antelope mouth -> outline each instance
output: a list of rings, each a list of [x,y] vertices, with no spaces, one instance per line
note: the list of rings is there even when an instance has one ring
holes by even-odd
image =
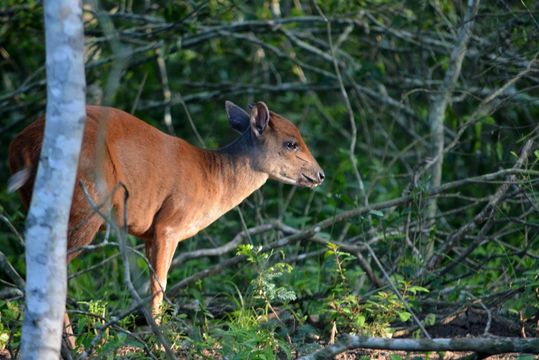
[[[299,183],[294,178],[290,177],[283,173],[281,173],[277,176],[273,176],[272,178],[283,183],[292,185],[296,185]]]
[[[301,185],[303,185],[312,189],[319,185],[320,185],[320,181],[318,181],[310,177],[303,173],[302,172],[302,176],[299,180],[298,183]]]

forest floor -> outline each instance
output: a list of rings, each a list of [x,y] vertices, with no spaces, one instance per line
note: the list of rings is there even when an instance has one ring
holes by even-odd
[[[426,328],[432,338],[471,337],[485,336],[485,330],[488,322],[488,335],[493,336],[507,337],[538,336],[532,330],[538,331],[538,329],[523,328],[513,321],[478,310],[470,310],[453,317],[444,324],[439,324]],[[539,356],[524,356],[512,353],[495,355],[486,357],[474,357],[472,352],[456,352],[452,351],[428,352],[412,352],[388,350],[362,349],[355,349],[336,355],[335,360],[378,359],[376,360],[423,359],[470,359],[477,358],[494,360],[517,359],[539,359]],[[114,356],[121,358],[140,357],[143,353],[141,348],[126,346],[115,350]],[[193,357],[196,358],[221,359],[220,355],[216,351],[209,350],[201,355]],[[320,341],[309,344],[313,352],[328,345],[326,341]],[[396,331],[399,337],[410,337],[414,329]],[[194,359],[186,349],[178,354],[178,359]],[[0,359],[13,359],[7,350],[1,350]],[[301,354],[293,351],[292,358],[297,358]],[[303,348],[308,344],[297,344]],[[285,357],[277,356],[279,358],[287,359]]]
[[[470,356],[474,353],[452,352],[434,353],[432,352],[427,354],[423,353],[410,353],[402,351],[371,350],[370,350],[356,349],[357,350],[350,351],[340,354],[335,357],[336,360],[354,360],[358,359],[389,360],[394,360],[399,358],[404,359],[439,359],[448,360],[473,358]],[[519,359],[520,354],[500,354],[498,355],[490,356],[482,359],[495,360],[506,360]]]

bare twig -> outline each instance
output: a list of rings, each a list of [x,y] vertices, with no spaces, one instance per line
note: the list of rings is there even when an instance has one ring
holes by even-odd
[[[351,162],[353,171],[357,182],[359,191],[365,206],[368,206],[368,199],[365,195],[365,189],[363,181],[358,169],[357,159],[355,153],[357,138],[357,129],[354,112],[351,105],[348,94],[344,85],[336,55],[332,37],[331,22],[326,17],[316,2],[313,2],[322,18],[326,21],[326,28],[328,41],[331,55],[330,59],[333,64],[336,76],[338,80],[339,88],[347,109],[351,131],[351,141],[349,149],[349,158]]]
[[[171,99],[171,91],[169,85],[168,77],[167,72],[165,60],[163,54],[163,46],[159,47],[161,48],[156,49],[157,61],[158,66],[161,78],[163,94],[163,98],[166,105],[164,107],[164,122],[170,134],[174,134],[175,133],[172,121],[170,101]]]
[[[24,280],[18,273],[12,265],[4,254],[4,253],[0,251],[0,269],[2,269],[11,279],[14,282],[18,289],[24,291],[25,287],[25,282]]]
[[[269,224],[265,224],[244,230],[239,233],[229,242],[217,248],[199,249],[191,252],[179,254],[172,262],[172,266],[177,266],[188,260],[206,256],[220,256],[234,250],[243,240],[246,237],[252,236],[276,229],[283,231],[287,230],[281,223],[271,223]]]
[[[21,246],[24,247],[25,245],[23,236],[20,233],[6,216],[2,214],[0,214],[0,220],[4,222],[15,236]]]

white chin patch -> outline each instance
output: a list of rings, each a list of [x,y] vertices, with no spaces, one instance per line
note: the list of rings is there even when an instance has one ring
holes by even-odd
[[[280,176],[275,177],[275,180],[277,180],[284,183],[294,185],[298,184],[296,183],[298,182],[294,179],[283,175],[278,175]]]

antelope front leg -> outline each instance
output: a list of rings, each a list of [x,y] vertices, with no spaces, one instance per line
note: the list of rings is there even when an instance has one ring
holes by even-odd
[[[64,314],[64,337],[67,344],[70,348],[72,350],[74,350],[76,346],[76,341],[70,321],[70,320],[68,315],[66,311]]]
[[[177,247],[178,241],[174,235],[166,231],[156,231],[153,243],[149,252],[151,256],[150,260],[155,272],[151,274],[150,282],[151,286],[150,288],[152,296],[151,305],[151,311],[157,323],[160,323],[160,308],[163,298],[164,291],[166,290],[167,280],[167,276],[172,260],[175,251]]]

